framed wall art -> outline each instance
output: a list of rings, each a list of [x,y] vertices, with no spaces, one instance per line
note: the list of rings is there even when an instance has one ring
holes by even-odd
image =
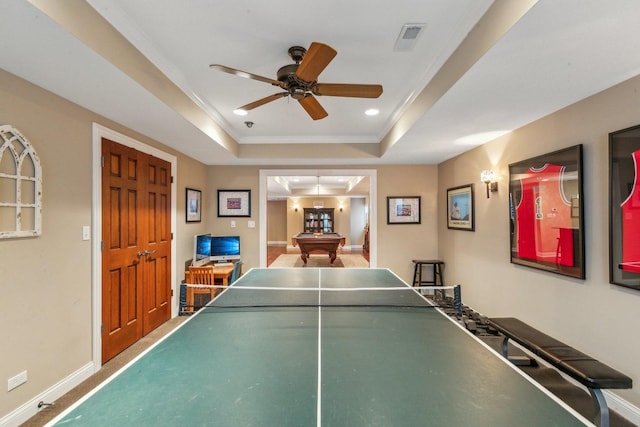
[[[447,189],[447,228],[452,229],[471,231],[475,231],[474,210],[474,184],[470,184]]]
[[[186,222],[201,222],[202,204],[202,194],[200,190],[186,188]]]
[[[640,125],[634,127],[614,132],[609,134],[609,171],[610,175],[609,204],[609,263],[610,283],[640,290],[640,141]]]
[[[421,200],[420,196],[407,196],[405,197],[387,197],[387,224],[420,224],[421,220],[421,214],[420,210]]]
[[[251,217],[251,190],[218,190],[218,217]]]
[[[581,279],[585,279],[584,228],[582,162],[582,145],[577,145],[509,165],[510,249],[511,262],[513,263]]]

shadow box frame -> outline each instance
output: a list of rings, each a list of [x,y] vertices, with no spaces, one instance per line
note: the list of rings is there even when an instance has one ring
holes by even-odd
[[[217,217],[251,217],[251,190],[218,190],[218,196]]]
[[[639,174],[640,166],[640,125],[609,133],[609,283],[632,289],[640,290],[640,261],[635,261],[640,254],[640,239],[637,234],[640,230],[640,178]]]
[[[421,224],[421,196],[389,196],[387,199],[387,224]]]
[[[185,218],[187,223],[194,223],[201,222],[202,214],[202,192],[199,190],[190,188],[186,188],[185,199]]]
[[[474,184],[468,184],[447,189],[447,228],[450,229],[468,231],[475,231],[475,197]]]
[[[510,259],[511,263],[579,279],[586,279],[585,256],[585,240],[583,184],[583,145],[579,144],[514,163],[509,165],[509,216],[510,238]]]

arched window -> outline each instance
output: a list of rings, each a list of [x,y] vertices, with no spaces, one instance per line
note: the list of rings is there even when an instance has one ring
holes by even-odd
[[[10,125],[0,125],[0,238],[28,237],[41,235],[42,227],[41,211],[42,207],[42,174],[40,162],[36,153],[31,145],[21,133]]]

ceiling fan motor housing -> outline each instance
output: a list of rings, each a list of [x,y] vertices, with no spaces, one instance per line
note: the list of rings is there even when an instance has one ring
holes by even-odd
[[[284,83],[290,83],[296,81],[295,74],[298,68],[299,64],[289,64],[280,68],[277,73],[277,79]]]
[[[298,46],[294,46],[289,48],[288,52],[290,56],[296,63],[297,64],[301,62],[304,57],[306,53],[306,49],[304,47]]]
[[[291,97],[297,100],[303,99],[308,91],[310,90],[309,85],[302,81],[296,78],[295,74],[300,64],[289,64],[280,68],[277,73],[277,79],[286,84],[286,89]]]

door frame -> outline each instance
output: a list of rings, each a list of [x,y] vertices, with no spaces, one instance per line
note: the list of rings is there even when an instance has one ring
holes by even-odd
[[[369,201],[368,205],[369,213],[369,240],[370,244],[369,257],[369,262],[370,268],[377,268],[377,170],[373,169],[261,169],[259,172],[259,218],[262,218],[259,222],[260,250],[259,257],[260,267],[265,268],[267,264],[267,209],[268,177],[273,176],[364,176],[369,177]]]
[[[102,316],[102,301],[101,297],[102,285],[101,275],[102,271],[101,243],[102,239],[102,221],[101,206],[102,202],[101,175],[101,142],[103,137],[123,145],[164,160],[171,164],[171,175],[173,179],[171,186],[171,231],[173,238],[171,242],[171,287],[172,291],[171,304],[171,318],[175,317],[178,313],[176,301],[178,294],[176,278],[177,267],[176,258],[176,239],[177,217],[176,213],[177,201],[177,157],[153,147],[113,130],[93,122],[92,129],[92,243],[92,356],[94,373],[102,367],[102,358],[101,354],[102,344],[101,334]]]

